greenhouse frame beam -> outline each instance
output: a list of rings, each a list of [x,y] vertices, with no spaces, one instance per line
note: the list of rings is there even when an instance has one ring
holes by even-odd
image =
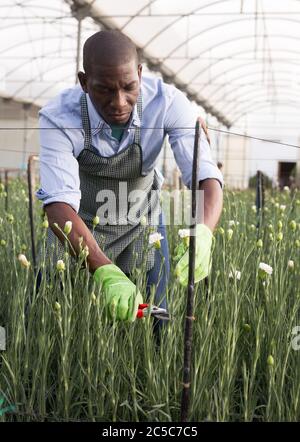
[[[34,79],[35,78],[31,78],[24,82],[20,88],[18,88],[10,98],[11,99],[15,99],[22,90],[25,87],[29,85]],[[46,72],[48,73],[52,71],[58,69],[56,68],[69,65],[73,65],[73,61],[68,60],[68,61],[64,63],[60,63],[57,65],[53,66],[50,68],[48,68]],[[38,78],[40,74],[39,75],[38,73],[36,78]],[[74,75],[73,73],[73,77],[74,79]],[[69,79],[69,76],[68,77]]]
[[[247,101],[237,101],[233,100],[230,102],[234,105],[228,108],[228,114],[233,115],[238,112],[242,110],[241,107],[245,105],[251,105],[251,104],[256,102],[258,97],[259,98],[263,98],[265,103],[269,103],[270,105],[275,106],[277,105],[277,97],[276,100],[275,100],[269,97],[267,92],[263,93],[258,92],[250,97]],[[283,100],[285,99],[289,100],[293,98],[294,98],[300,101],[300,92],[296,94],[295,92],[286,92],[285,94],[281,94],[281,98],[279,98]]]
[[[219,23],[206,29],[200,31],[186,39],[174,48],[162,59],[163,62],[169,58],[173,54],[184,46],[191,41],[206,33],[224,26],[238,23],[251,20],[250,18],[242,18],[232,21],[233,20],[230,21]],[[299,25],[300,21],[300,19],[297,19],[299,20],[288,18],[284,19],[277,17],[275,17],[271,20],[278,21],[286,21],[294,23],[298,25]],[[272,37],[272,35],[268,35],[268,37]],[[237,39],[238,37],[234,38]],[[146,47],[147,45],[143,46]]]
[[[189,63],[190,63],[201,57],[202,55],[215,49],[219,48],[224,45],[229,44],[235,41],[236,41],[236,37],[234,38],[230,38],[214,44],[206,48],[201,52],[197,54],[196,55],[196,56],[189,59],[187,63],[177,71],[176,70],[175,75],[178,75],[181,71],[183,69],[187,67]],[[270,34],[269,37],[273,38],[290,39],[298,41],[300,40],[300,37],[290,36],[292,35],[276,34]],[[238,41],[243,40],[253,40],[253,36],[251,35],[248,35],[244,36],[240,36]],[[154,59],[152,60],[158,60],[155,62],[163,62],[163,58],[157,58],[151,57]],[[171,57],[170,55],[169,60],[176,59],[176,57]],[[256,36],[258,37],[264,37],[264,34],[260,35]],[[198,74],[200,75],[203,71],[200,71]]]
[[[211,6],[214,6],[220,3],[224,3],[224,1],[232,1],[230,0],[217,0],[205,5],[195,8],[189,12],[185,14],[177,15],[175,20],[174,20],[170,23],[169,23],[159,31],[153,36],[151,38],[147,43],[143,46],[144,50],[157,38],[163,34],[163,33],[169,29],[175,24],[181,20],[185,18],[187,18],[193,15],[197,12],[202,10],[200,9],[204,9]],[[130,21],[129,22],[124,25],[123,24],[122,31],[128,25]],[[138,18],[138,15],[135,15],[134,18]],[[154,2],[158,0],[155,0],[151,3],[156,3]],[[168,16],[167,14],[164,16]]]
[[[252,99],[255,97],[259,96],[261,97],[266,96],[267,99],[273,99],[273,98],[269,96],[271,95],[269,91],[267,90],[261,90],[255,89],[257,90],[250,90],[237,96],[233,97],[228,96],[224,94],[223,98],[221,99],[224,103],[226,106],[232,103],[237,103],[235,104],[243,103],[245,102],[240,100],[242,99],[243,100],[247,99]],[[286,87],[281,86],[280,91],[281,89],[280,95],[281,97],[288,96],[291,94],[293,97],[298,97],[300,102],[300,87],[298,91],[291,91],[293,92],[288,91]],[[226,111],[230,114],[232,110],[232,109],[226,107]]]
[[[240,96],[244,97],[249,94],[255,92],[260,91],[260,93],[264,93],[266,90],[270,95],[270,88],[273,84],[269,84],[267,87],[264,83],[263,88],[261,87],[257,88],[258,84],[257,83],[252,85],[256,85],[256,87],[248,86],[244,88],[241,88],[244,90],[240,90],[238,94],[234,94],[235,91],[236,93],[237,87],[233,88],[229,91],[224,92],[219,98],[215,98],[215,100],[219,101],[220,100],[235,100],[239,99]],[[288,80],[283,83],[277,83],[276,86],[277,87],[279,91],[286,91],[290,88],[288,88],[289,83]],[[300,90],[300,84],[299,87],[294,89],[297,94]]]
[[[228,57],[224,57],[217,59],[213,59],[213,62],[209,64],[203,68],[194,75],[190,81],[193,82],[194,80],[208,69],[209,70],[214,67],[218,64],[224,61],[230,60],[235,61],[250,61],[255,60],[256,62],[265,61],[265,60],[262,56],[262,59],[252,58],[240,59],[242,58],[234,58],[241,54],[255,54],[255,51],[253,49],[249,49],[231,53]],[[176,76],[180,74],[186,67],[194,61],[201,59],[201,54],[200,54],[192,60],[191,59],[178,70],[175,73]],[[287,62],[290,63],[300,64],[300,57],[292,60],[283,58],[279,60],[273,59],[273,62],[278,63],[282,62],[285,63]],[[284,52],[289,53],[300,56],[300,51],[292,50],[286,50]],[[283,50],[281,49],[272,49],[272,53],[279,52],[283,52]],[[261,52],[262,50],[258,51]]]
[[[173,72],[161,63],[157,64],[153,63],[149,54],[140,46],[135,43],[138,49],[139,54],[148,66],[150,70],[159,71],[161,74],[165,82],[174,84],[179,89],[186,93],[189,99],[194,100],[199,105],[204,108],[204,110],[217,118],[222,124],[228,128],[233,124],[219,111],[206,100],[200,97],[197,91],[188,86],[178,79],[176,77]],[[81,8],[85,8],[84,13],[106,29],[116,29],[116,24],[109,19],[103,19],[99,10],[94,4],[94,0],[64,0],[71,7],[80,9]]]
[[[264,108],[271,107],[272,105],[271,103],[267,103],[263,101],[259,101],[255,103],[253,103],[248,107],[243,110],[243,113],[239,113],[242,111],[240,110],[232,115],[233,121],[234,126],[240,118],[242,118],[249,113],[260,110]],[[277,100],[277,105],[289,107],[299,109],[299,102],[297,101],[291,101]],[[236,117],[234,116],[237,115]]]
[[[243,79],[250,76],[253,78],[254,75],[260,76],[261,79],[261,70],[259,67],[259,69],[253,72],[251,72],[245,75],[243,75]],[[287,75],[287,77],[290,81],[289,73],[290,75],[290,71],[284,70],[277,70],[276,72],[276,76],[278,74],[282,74]],[[224,86],[220,86],[211,93],[210,94],[210,98],[215,97],[218,92],[221,91]],[[231,78],[229,82],[234,81],[241,78],[241,76],[240,74],[236,76]],[[206,84],[206,86],[209,86],[209,84]],[[214,84],[210,85],[213,86],[213,85]],[[234,88],[236,87],[235,85]]]
[[[208,81],[206,85],[207,86],[211,83],[212,83],[219,78],[229,73],[234,72],[241,69],[245,68],[249,68],[251,66],[256,66],[257,64],[256,60],[254,59],[252,60],[254,61],[242,64],[241,64],[238,66],[234,66],[221,72],[216,75],[211,77]],[[295,64],[299,66],[300,66],[300,63],[296,64],[296,63],[287,63],[290,64]],[[190,80],[191,82],[193,81],[191,80]]]

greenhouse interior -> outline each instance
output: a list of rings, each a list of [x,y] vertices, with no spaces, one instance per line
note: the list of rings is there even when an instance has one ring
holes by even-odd
[[[218,422],[267,422],[300,421],[300,130],[300,1],[294,0],[90,0],[0,0],[0,269],[0,422],[94,422],[127,423]]]

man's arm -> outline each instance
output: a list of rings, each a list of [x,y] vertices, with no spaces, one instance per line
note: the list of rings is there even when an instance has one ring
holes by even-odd
[[[200,190],[204,190],[204,224],[208,226],[212,232],[217,224],[221,215],[223,203],[223,193],[219,181],[211,178],[212,179],[206,179],[200,182]]]
[[[195,125],[197,117],[194,110],[186,96],[181,91],[177,90],[173,97],[166,112],[165,123],[165,131],[168,135],[170,144],[173,151],[176,162],[181,172],[183,183],[189,188],[191,188],[193,158],[195,134]],[[199,143],[199,170],[197,176],[199,182],[203,181],[209,178],[217,179],[223,185],[223,176],[212,158],[212,154],[209,143],[209,139],[205,122],[201,119],[201,127]]]
[[[55,202],[44,206],[45,211],[47,214],[49,225],[58,238],[64,243],[64,238],[60,231],[52,225],[56,222],[63,231],[65,223],[68,221],[72,221],[72,230],[68,237],[77,255],[78,255],[80,250],[79,243],[80,236],[83,238],[82,247],[87,246],[89,250],[89,254],[87,258],[87,261],[89,269],[92,273],[98,268],[106,264],[111,264],[111,262],[101,250],[89,229],[73,208],[68,204],[61,202]]]

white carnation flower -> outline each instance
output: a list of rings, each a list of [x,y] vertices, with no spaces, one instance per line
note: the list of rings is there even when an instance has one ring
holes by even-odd
[[[262,262],[259,265],[259,269],[268,274],[271,275],[273,271],[273,268],[267,264]]]
[[[179,229],[178,234],[180,237],[181,238],[185,238],[190,236],[190,234],[189,229]]]
[[[151,245],[156,243],[160,241],[165,238],[161,235],[161,233],[156,232],[151,234],[150,233],[149,240],[149,244]]]
[[[241,278],[241,272],[237,270],[233,271],[235,272],[230,271],[229,276],[229,278],[234,279],[232,278],[237,278],[235,279],[240,280]]]

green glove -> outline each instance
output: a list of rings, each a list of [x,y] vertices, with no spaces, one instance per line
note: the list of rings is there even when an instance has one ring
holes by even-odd
[[[196,244],[195,267],[195,283],[205,278],[209,274],[211,267],[211,252],[213,236],[211,231],[206,225],[202,224],[197,224],[196,229]],[[175,268],[175,274],[179,281],[182,286],[187,286],[188,282],[189,262],[189,249],[187,249],[180,258]]]
[[[96,269],[93,276],[96,282],[102,285],[102,289],[105,297],[105,304],[112,319],[129,321],[133,322],[136,318],[138,306],[144,302],[139,291],[137,291],[136,286],[127,277],[120,268],[113,264],[106,264]]]

